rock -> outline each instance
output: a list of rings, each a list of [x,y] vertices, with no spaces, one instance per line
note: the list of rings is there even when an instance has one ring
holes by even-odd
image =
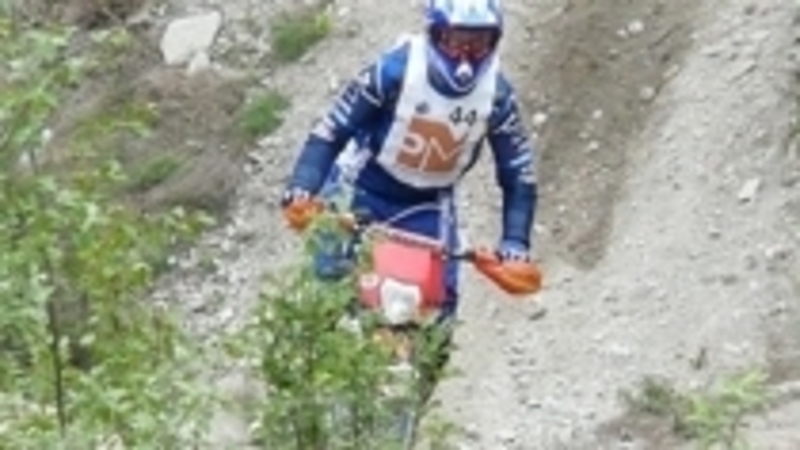
[[[193,56],[189,62],[187,69],[187,74],[192,75],[204,71],[210,68],[211,64],[210,59],[206,51],[199,51]]]
[[[548,119],[548,115],[543,112],[539,112],[535,114],[532,117],[531,121],[534,127],[540,127],[545,124]]]
[[[758,178],[754,178],[749,180],[743,185],[738,194],[739,201],[745,203],[753,201],[761,185],[761,180]]]
[[[630,22],[627,27],[627,31],[630,36],[634,36],[642,32],[645,28],[644,23],[640,20],[635,20],[631,22]]]
[[[511,444],[517,441],[517,435],[515,431],[506,429],[507,430],[502,430],[498,432],[497,436],[498,440],[506,444]]]
[[[784,270],[793,259],[794,253],[792,249],[788,247],[778,246],[773,246],[764,250],[764,254],[766,261],[766,269],[770,272],[778,272]]]
[[[527,315],[528,321],[537,321],[543,319],[547,314],[547,308],[539,305],[532,309]]]
[[[744,256],[744,265],[746,270],[751,271],[752,271],[758,268],[758,259],[755,255],[751,254],[749,254]]]
[[[464,433],[466,436],[468,438],[476,440],[480,437],[480,433],[478,425],[474,421],[466,424],[463,428]]]
[[[203,52],[208,53],[222,24],[222,16],[220,12],[214,11],[208,13],[177,19],[169,24],[161,40],[160,47],[165,63],[169,65],[178,65],[190,61],[197,54]]]
[[[737,284],[740,279],[738,275],[733,273],[727,273],[729,274],[725,274],[721,275],[720,280],[724,286],[731,286]]]
[[[615,303],[619,301],[619,296],[615,293],[609,289],[603,292],[600,297],[602,302],[607,303]]]
[[[644,101],[648,102],[654,99],[657,93],[656,89],[651,86],[645,86],[640,89],[639,94],[640,99]]]
[[[604,348],[604,353],[608,356],[623,359],[628,359],[634,354],[633,350],[629,347],[622,344],[614,343],[609,345]]]

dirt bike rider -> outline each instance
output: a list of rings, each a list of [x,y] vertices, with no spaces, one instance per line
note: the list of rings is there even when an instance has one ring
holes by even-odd
[[[483,142],[488,141],[496,166],[496,179],[502,191],[502,236],[497,247],[499,258],[529,260],[532,228],[537,200],[534,150],[522,124],[513,87],[500,70],[497,47],[503,34],[503,19],[499,0],[427,0],[425,6],[426,25],[424,34],[407,36],[367,66],[348,84],[325,117],[316,123],[300,153],[282,201],[287,220],[295,220],[291,206],[345,182],[353,184],[351,208],[369,212],[373,219],[386,220],[411,207],[438,201],[448,205],[443,211],[435,209],[394,222],[393,226],[437,238],[442,225],[449,228],[449,236],[457,236],[452,194],[456,183],[476,162]],[[458,266],[455,261],[447,267],[446,283],[448,296],[443,318],[453,317],[458,300]],[[348,143],[354,143],[349,166],[336,164]],[[348,178],[346,170],[354,170]]]

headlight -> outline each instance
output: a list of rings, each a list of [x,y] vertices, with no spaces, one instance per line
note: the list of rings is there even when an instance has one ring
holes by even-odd
[[[417,311],[422,299],[422,295],[420,287],[400,282],[390,278],[385,278],[380,287],[380,299],[382,311],[384,316],[391,325],[398,325],[410,322],[416,317]]]

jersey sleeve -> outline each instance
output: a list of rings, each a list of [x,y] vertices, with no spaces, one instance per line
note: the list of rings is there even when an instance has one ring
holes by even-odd
[[[496,165],[496,178],[503,195],[502,239],[523,243],[530,247],[531,237],[537,204],[537,188],[535,150],[521,120],[519,106],[514,90],[506,78],[501,75],[498,79],[497,92],[489,122],[487,140],[492,150]]]
[[[344,88],[338,95],[329,109],[315,124],[302,146],[289,182],[290,188],[301,188],[314,194],[318,192],[325,180],[336,158],[346,145],[360,130],[365,129],[380,115],[382,109],[388,108],[396,97],[402,81],[407,56],[407,45],[399,41],[395,47],[385,52],[374,62],[364,67]]]

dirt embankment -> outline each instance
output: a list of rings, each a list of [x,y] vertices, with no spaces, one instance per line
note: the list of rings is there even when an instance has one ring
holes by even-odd
[[[559,14],[543,23],[533,23],[529,26],[540,40],[540,51],[528,53],[528,57],[537,61],[535,70],[527,76],[534,94],[528,98],[528,108],[540,114],[534,119],[547,117],[539,140],[541,151],[540,173],[543,200],[540,214],[548,234],[543,253],[551,252],[582,269],[591,269],[605,254],[617,202],[622,198],[630,158],[647,150],[627,144],[646,124],[656,98],[661,90],[680,69],[685,53],[692,48],[693,21],[698,2],[682,0],[672,2],[611,0],[595,1],[565,1]]]
[[[448,382],[440,391],[451,415],[466,426],[473,448],[680,448],[684,444],[665,421],[629,414],[617,392],[635,389],[644,376],[658,375],[686,390],[704,387],[742,369],[760,368],[769,374],[769,390],[779,393],[778,407],[763,417],[751,418],[748,435],[758,448],[794,449],[799,441],[792,387],[798,377],[797,333],[800,308],[797,199],[798,153],[785,145],[794,125],[796,93],[791,92],[797,60],[791,58],[797,31],[795,6],[782,2],[602,1],[518,2],[511,5],[532,41],[514,38],[505,58],[525,87],[523,95],[539,140],[541,196],[537,249],[548,272],[548,287],[537,299],[548,311],[543,315],[505,302],[487,304],[484,299],[499,296],[470,276],[456,363],[465,374]],[[480,235],[492,230],[492,196],[467,195]]]

